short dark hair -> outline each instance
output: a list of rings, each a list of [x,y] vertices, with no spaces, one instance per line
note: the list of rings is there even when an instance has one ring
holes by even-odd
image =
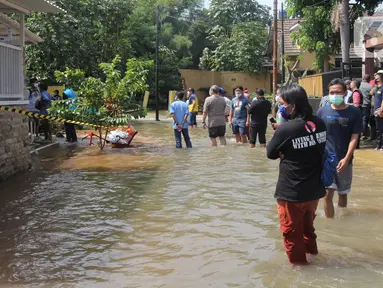
[[[180,100],[183,100],[185,95],[186,94],[182,91],[177,91],[176,94],[176,98]]]
[[[242,91],[244,90],[243,86],[239,86],[239,85],[235,87],[234,90],[234,91],[238,89]]]
[[[355,79],[356,80],[352,80],[352,83],[353,81],[357,89],[359,89],[361,84],[360,81]]]
[[[307,120],[312,116],[313,112],[313,110],[308,100],[307,94],[304,88],[296,84],[290,84],[292,85],[287,85],[280,88],[280,95],[283,100],[288,104],[294,104],[295,106],[295,118],[301,118],[305,120]]]
[[[59,93],[59,90],[55,89],[57,90],[52,91],[55,92]]]
[[[223,87],[220,87],[219,90],[219,94],[220,94],[224,95],[225,93],[225,91]]]
[[[369,74],[365,74],[363,77],[363,80],[367,82],[370,82],[371,80],[371,78]]]
[[[31,78],[30,81],[31,84],[38,82],[37,78]]]
[[[328,88],[329,88],[336,85],[341,85],[344,91],[348,90],[347,89],[345,82],[346,81],[344,81],[339,78],[336,78],[334,79],[329,83]]]
[[[45,83],[40,83],[39,86],[41,90],[47,91],[48,89],[48,85]]]
[[[264,96],[265,93],[264,92],[262,89],[257,88],[256,90],[256,94],[258,94],[260,96]]]
[[[188,91],[192,91],[190,92],[195,93],[195,89],[193,88],[189,88]]]

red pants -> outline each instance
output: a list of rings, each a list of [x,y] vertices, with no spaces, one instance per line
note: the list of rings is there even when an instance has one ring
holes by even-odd
[[[307,264],[306,253],[315,255],[318,254],[316,239],[317,238],[313,224],[315,218],[315,214],[319,200],[307,202],[299,203],[290,202],[282,200],[278,200],[278,211],[280,222],[280,229],[284,237],[284,243],[287,255],[291,263],[300,264]]]

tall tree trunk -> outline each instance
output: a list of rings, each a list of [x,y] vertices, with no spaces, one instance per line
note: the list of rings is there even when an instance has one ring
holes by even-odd
[[[350,60],[350,33],[349,12],[349,0],[341,0],[340,7],[339,6],[340,26],[341,50],[342,50],[342,62],[349,62]]]
[[[323,72],[329,72],[330,70],[330,57],[327,55],[325,55],[323,59]]]

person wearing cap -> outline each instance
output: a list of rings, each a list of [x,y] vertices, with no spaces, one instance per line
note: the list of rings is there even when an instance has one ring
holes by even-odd
[[[35,113],[39,113],[39,111],[35,106],[37,99],[40,97],[39,82],[36,78],[32,78],[31,80],[30,78],[30,86],[31,86],[27,91],[27,95],[29,103],[28,104],[28,111],[31,112]],[[37,139],[38,137],[39,139],[39,126],[40,120],[37,118],[30,117],[29,120],[29,132],[32,138],[34,133],[35,134]]]
[[[71,123],[66,123],[64,124],[65,128],[66,136],[66,141],[72,143],[78,142],[77,141],[77,136],[76,132],[75,125]],[[73,102],[76,97],[77,94],[71,89],[69,89],[69,88],[65,90],[63,94],[63,99],[71,99]]]
[[[198,105],[198,98],[195,94],[195,92],[194,88],[189,88],[187,94],[188,99],[189,117],[189,125],[191,128],[195,128],[197,127],[197,123]]]
[[[225,116],[225,121],[228,122],[229,114],[230,114],[231,100],[227,97],[223,95],[225,95],[225,91],[223,87],[220,87],[219,90],[219,96],[223,97],[226,103]]]

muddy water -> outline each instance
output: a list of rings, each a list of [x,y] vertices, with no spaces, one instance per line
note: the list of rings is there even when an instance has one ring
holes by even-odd
[[[150,136],[156,138],[134,148],[122,151],[108,150],[101,154],[93,149],[64,147],[46,152],[34,159],[35,169],[0,185],[0,287],[279,287],[383,287],[383,234],[382,230],[383,202],[382,182],[383,168],[383,154],[373,151],[357,151],[355,165],[355,184],[351,195],[348,211],[338,211],[335,220],[325,220],[321,203],[316,223],[320,254],[309,267],[291,267],[287,261],[278,227],[275,201],[273,195],[277,174],[278,161],[268,161],[263,150],[252,150],[230,142],[227,147],[209,148],[205,130],[198,129],[191,132],[194,149],[177,151],[173,148],[173,137],[169,122],[142,121],[136,124],[141,136]]]

